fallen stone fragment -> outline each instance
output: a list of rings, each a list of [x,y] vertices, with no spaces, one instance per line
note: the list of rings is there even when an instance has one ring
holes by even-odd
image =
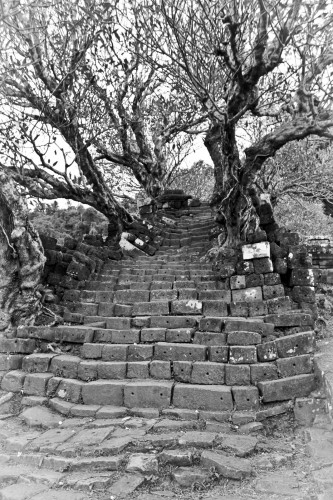
[[[160,453],[158,457],[160,462],[166,464],[171,464],[177,466],[188,466],[192,465],[192,453],[188,451],[184,451],[175,449],[177,450],[164,450],[164,451]]]
[[[105,441],[97,447],[100,454],[105,455],[113,454],[117,454],[121,452],[133,441],[133,437],[131,436],[123,436],[125,437],[112,438]]]
[[[248,423],[243,425],[239,427],[238,431],[242,434],[247,434],[260,432],[264,427],[262,423],[260,422],[250,422]]]
[[[115,496],[117,498],[126,498],[132,493],[145,481],[144,477],[138,474],[126,474],[117,481],[108,489],[108,493]]]
[[[221,449],[234,453],[238,457],[244,457],[249,455],[254,452],[258,442],[255,437],[240,435],[230,434],[228,435],[221,435],[217,438],[220,443]]]
[[[45,432],[35,439],[30,442],[27,448],[32,451],[36,451],[49,452],[54,451],[57,446],[62,443],[73,437],[75,431],[72,429],[62,429],[59,428],[55,429],[51,429]]]
[[[204,470],[199,468],[195,468],[185,469],[180,468],[172,473],[173,480],[183,487],[193,487],[197,483],[202,483],[208,479],[208,472]]]
[[[21,435],[16,436],[18,435],[8,437],[5,442],[6,449],[9,451],[19,451],[26,447],[31,441],[39,436],[39,432],[31,432],[29,433],[25,433]]]
[[[240,480],[251,475],[252,471],[250,463],[247,459],[241,458],[236,458],[229,455],[223,453],[219,453],[211,451],[204,451],[201,456],[201,464],[205,467],[211,468],[212,467],[216,468],[216,469],[221,476],[232,479]]]
[[[109,487],[113,479],[113,475],[107,474],[108,475],[97,475],[90,477],[79,478],[76,482],[74,486],[76,490],[86,491],[99,490],[104,490]]]
[[[158,472],[158,462],[155,455],[151,454],[132,454],[129,459],[126,469],[126,471],[131,472],[139,472],[145,474],[150,474]]]

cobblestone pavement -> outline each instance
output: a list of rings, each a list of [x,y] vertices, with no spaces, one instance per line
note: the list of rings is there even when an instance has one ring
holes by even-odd
[[[331,426],[325,414],[318,415],[312,427],[295,427],[293,413],[289,412],[256,426],[247,424],[236,426],[224,422],[126,417],[110,419],[64,418],[43,407],[36,406],[23,411],[19,416],[5,416],[0,421],[0,470],[0,500],[86,500],[92,498],[98,500],[129,498],[144,500],[185,499],[220,500],[254,499],[289,499],[328,500],[333,498],[333,436]]]

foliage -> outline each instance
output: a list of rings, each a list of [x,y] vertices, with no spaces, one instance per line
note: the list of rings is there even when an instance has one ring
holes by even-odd
[[[71,206],[65,209],[59,209],[55,201],[54,205],[42,204],[34,210],[30,212],[29,217],[34,226],[38,232],[56,238],[60,244],[63,242],[64,237],[68,236],[81,241],[84,234],[88,234],[91,231],[96,234],[107,236],[107,221],[105,217],[91,207],[85,208],[81,205],[75,207]]]
[[[261,192],[269,192],[274,205],[281,197],[291,196],[289,197],[300,196],[325,202],[333,203],[333,150],[332,146],[328,140],[308,138],[298,142],[289,143],[279,150],[275,156],[266,161],[257,179],[256,184]]]
[[[198,198],[202,201],[210,201],[213,195],[214,181],[214,171],[213,167],[200,160],[196,162],[189,168],[180,169],[170,187],[174,189],[182,189],[186,194],[190,195],[194,198]]]
[[[273,157],[277,151],[287,143],[302,139],[312,134],[324,137],[331,136],[330,129],[333,125],[331,102],[333,77],[331,70],[333,59],[333,12],[326,0],[304,2],[293,0],[282,2],[277,0],[194,0],[185,3],[181,0],[137,0],[137,9],[142,11],[142,23],[149,27],[151,34],[147,42],[160,56],[160,63],[168,77],[190,94],[207,114],[209,125],[204,141],[214,163],[216,184],[214,192],[214,202],[218,207],[228,231],[227,244],[233,245],[245,237],[248,229],[258,224],[255,207],[256,192],[253,188],[256,176],[267,159]],[[257,122],[261,124],[263,133],[244,150],[244,131]]]
[[[322,203],[318,201],[308,200],[299,196],[291,197],[282,195],[278,200],[274,214],[279,225],[285,227],[289,230],[298,232],[303,240],[310,236],[321,235],[329,235],[332,240],[333,238],[333,218],[324,214]]]

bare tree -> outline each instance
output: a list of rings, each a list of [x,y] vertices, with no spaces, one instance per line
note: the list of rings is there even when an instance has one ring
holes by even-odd
[[[244,239],[248,230],[256,226],[257,218],[253,203],[255,192],[253,188],[257,174],[267,159],[273,157],[282,146],[289,142],[302,139],[312,134],[327,137],[333,124],[331,105],[332,78],[329,69],[333,61],[332,41],[333,35],[332,10],[326,0],[303,2],[299,0],[203,0],[193,0],[186,2],[179,0],[138,0],[137,8],[142,10],[142,23],[153,25],[151,45],[160,56],[160,65],[191,94],[209,115],[210,126],[205,138],[205,144],[214,163],[216,184],[213,202],[218,206],[227,227],[226,245],[233,245]],[[261,121],[267,132],[243,151],[244,140],[239,135],[240,129],[253,120]]]

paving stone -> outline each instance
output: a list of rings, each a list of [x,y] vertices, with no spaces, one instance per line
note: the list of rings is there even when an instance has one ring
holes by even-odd
[[[181,446],[200,448],[209,448],[213,446],[216,437],[216,433],[212,432],[205,432],[194,431],[190,432],[187,432],[181,435],[177,443]]]
[[[132,474],[128,473],[120,477],[108,490],[108,494],[109,493],[117,498],[126,498],[138,488],[145,480],[143,476],[139,474]]]
[[[118,344],[114,344],[112,345],[104,345],[102,349],[102,359],[105,361],[125,361],[127,360],[127,356],[128,346],[126,345]]]
[[[86,458],[78,459],[69,462],[70,464],[70,470],[74,472],[77,471],[88,471],[90,472],[95,470],[104,471],[114,471],[119,470],[121,466],[124,461],[124,457],[121,455],[113,457],[108,457]]]
[[[173,315],[180,314],[193,314],[197,315],[202,313],[202,302],[199,300],[189,299],[191,300],[173,300],[171,303],[171,314],[175,314]]]
[[[182,487],[188,488],[192,487],[196,484],[201,484],[205,482],[209,477],[209,473],[201,468],[197,467],[188,468],[184,469],[180,467],[176,470],[172,472],[172,477],[174,481],[178,483]]]
[[[2,379],[1,384],[1,389],[8,392],[19,392],[22,390],[26,374],[23,372],[18,370],[14,370],[7,373],[6,373]]]
[[[208,346],[212,345],[215,346],[222,346],[226,345],[227,336],[225,333],[207,332],[202,332],[196,331],[194,337],[194,343],[196,343]]]
[[[77,480],[73,486],[76,490],[80,490],[89,492],[97,490],[105,490],[111,483],[113,479],[113,474],[100,474],[95,476],[87,477],[81,477]],[[68,482],[65,483],[68,484]]]
[[[188,421],[184,420],[180,421],[168,419],[163,419],[155,424],[154,426],[154,430],[166,429],[170,429],[171,431],[189,429],[193,429],[198,428],[199,424],[198,421],[192,420]]]
[[[165,342],[166,330],[165,328],[143,328],[141,331],[141,341],[144,342]]]
[[[98,450],[101,455],[115,455],[121,453],[133,440],[133,436],[124,436],[122,437],[116,437],[109,439],[104,440],[98,447]]]
[[[242,458],[238,458],[227,455],[223,453],[219,453],[212,451],[205,450],[201,456],[201,464],[205,467],[215,467],[221,476],[232,479],[239,480],[246,478],[252,474],[252,469],[250,463],[247,459]]]
[[[229,346],[211,345],[209,346],[208,347],[208,357],[209,361],[214,362],[223,363],[227,363],[229,358]]]
[[[240,302],[261,301],[263,300],[262,287],[258,286],[260,287],[243,288],[245,289],[237,290],[232,290],[232,301],[235,302]]]
[[[42,434],[31,442],[28,448],[32,451],[40,451],[46,453],[53,452],[59,444],[61,444],[71,438],[75,432],[71,429],[64,429],[58,428],[56,429],[51,429]]]
[[[269,496],[275,494],[280,496],[284,496],[288,498],[300,497],[304,491],[300,482],[291,472],[285,471],[281,472],[279,471],[268,473],[258,479],[255,486],[256,491],[263,493]]]
[[[175,343],[182,343],[191,342],[192,338],[193,335],[195,330],[193,329],[168,329],[166,332],[166,339],[165,337],[166,342]]]
[[[258,441],[256,437],[231,434],[219,434],[216,441],[220,444],[220,448],[225,451],[230,452],[234,454],[238,457],[245,457],[251,454],[255,451]]]
[[[36,498],[36,495],[47,490],[49,486],[38,484],[25,484],[23,488],[21,483],[10,485],[1,489],[0,494],[1,500],[24,500],[31,499],[32,497]],[[43,493],[44,496],[39,498],[45,498],[45,493]]]
[[[199,412],[195,410],[191,410],[172,408],[168,408],[170,409],[166,409],[162,410],[162,415],[169,416],[177,418],[184,420],[197,420],[199,415]]]
[[[143,474],[153,474],[158,472],[158,462],[156,456],[152,454],[140,454],[134,453],[130,455],[130,457],[126,469],[127,472],[139,472]]]
[[[100,408],[96,413],[96,418],[99,419],[111,419],[120,418],[126,416],[127,412],[126,408],[122,407],[118,407],[109,405],[105,405]]]

